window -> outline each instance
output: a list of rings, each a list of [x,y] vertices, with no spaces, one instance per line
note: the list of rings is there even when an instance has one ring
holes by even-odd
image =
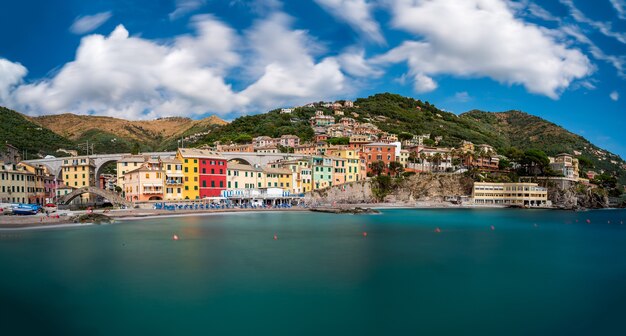
[[[149,177],[149,173],[146,173],[145,176],[146,180],[147,179],[151,178]]]
[[[186,159],[185,158],[184,163],[188,163],[188,159]]]
[[[223,174],[223,169],[220,169],[219,172],[219,174]]]
[[[211,172],[211,174],[215,174],[215,171],[212,167]]]
[[[206,169],[204,168],[202,168],[202,174],[206,174]]]
[[[194,173],[197,173],[198,172],[198,168],[196,167],[194,167]]]
[[[215,187],[215,181],[211,181],[211,187]]]
[[[198,186],[194,186],[194,190],[198,190]]]
[[[228,181],[228,187],[230,190],[231,186],[231,181]]]
[[[202,187],[206,187],[206,181],[202,181]]]
[[[188,188],[190,187],[186,186],[184,187],[186,191],[190,189]]]
[[[188,173],[188,167],[185,167],[184,170],[185,173]]]

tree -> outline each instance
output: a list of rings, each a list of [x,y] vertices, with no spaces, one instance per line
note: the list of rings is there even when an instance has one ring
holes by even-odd
[[[413,134],[406,132],[400,132],[402,133],[398,134],[398,138],[400,141],[411,140],[413,138]]]
[[[508,159],[504,158],[503,158],[499,161],[498,168],[501,170],[506,170],[510,168],[511,167],[511,163]]]
[[[381,160],[371,163],[370,167],[372,171],[376,176],[380,176],[385,169],[386,167],[385,163],[382,161]]]
[[[550,161],[546,154],[540,150],[531,149],[526,151],[523,156],[520,163],[526,169],[526,173],[534,175],[543,174],[545,170],[545,168],[549,165]]]
[[[439,165],[440,167],[442,160],[443,162],[443,157],[441,153],[435,153],[432,157],[432,161],[435,165],[437,167],[436,170],[439,170]]]
[[[332,138],[330,138],[326,141],[331,145],[349,145],[349,137],[336,137]]]
[[[404,168],[401,163],[396,161],[393,161],[389,163],[389,170],[393,175],[397,176],[404,171]]]
[[[138,155],[139,154],[141,150],[140,145],[138,142],[135,142],[133,145],[131,152],[131,154],[136,155]]]
[[[232,141],[238,144],[242,144],[251,143],[253,139],[253,137],[248,134],[243,133],[245,134],[238,134]]]

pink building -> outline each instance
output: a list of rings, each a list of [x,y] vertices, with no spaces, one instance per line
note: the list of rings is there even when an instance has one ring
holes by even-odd
[[[164,195],[163,185],[164,177],[164,172],[160,163],[157,164],[145,163],[139,168],[126,173],[124,176],[123,189],[125,196],[128,201],[139,201],[162,200]]]
[[[294,148],[300,144],[300,139],[298,136],[292,135],[282,135],[279,140],[280,145],[284,147],[290,147]]]

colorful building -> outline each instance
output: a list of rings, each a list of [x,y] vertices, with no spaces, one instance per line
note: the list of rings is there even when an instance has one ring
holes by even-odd
[[[126,172],[124,175],[123,189],[126,199],[133,202],[140,201],[146,201],[163,200],[164,196],[163,181],[164,172],[161,163],[146,162],[138,168],[134,170]]]
[[[90,158],[83,158],[70,158],[64,159],[61,167],[63,180],[66,186],[77,188],[88,187],[93,187],[97,186],[95,176],[95,167],[94,160]],[[85,203],[94,202],[97,198],[93,195],[85,193],[80,196],[81,203]]]
[[[378,161],[382,161],[385,165],[386,169],[383,171],[388,174],[389,163],[396,161],[396,146],[392,144],[377,142],[363,145],[362,158],[365,160],[367,168],[367,173],[373,173],[371,168],[373,163]]]
[[[333,182],[333,174],[334,170],[333,163],[333,159],[329,157],[323,156],[312,156],[312,164],[313,184],[312,186],[314,190],[323,189],[331,186]]]
[[[183,192],[184,184],[183,164],[180,160],[174,158],[170,159],[166,159],[162,160],[162,165],[164,172],[164,200],[183,200],[184,198]]]
[[[226,189],[227,160],[218,153],[213,151],[202,149],[179,148],[177,152],[176,158],[182,162],[183,166],[184,184],[183,199],[198,199],[208,197],[216,197],[220,196],[222,190]]]
[[[335,157],[331,156],[330,157],[333,161],[333,178],[332,185],[337,185],[344,184],[346,181],[346,170],[347,164],[346,166],[347,159],[339,157]]]
[[[229,190],[242,189],[258,189],[266,187],[265,171],[259,167],[234,161],[228,162],[227,179],[227,187]]]
[[[345,173],[345,182],[353,182],[361,180],[360,167],[360,159],[358,151],[345,146],[341,146],[337,147],[332,147],[327,150],[327,155],[342,158],[346,160]]]
[[[481,205],[507,205],[530,206],[544,206],[549,205],[546,188],[540,187],[535,183],[502,183],[480,182],[475,182],[473,187],[472,194],[473,203]]]
[[[30,172],[23,167],[12,163],[8,163],[0,162],[0,203],[29,203],[29,190],[34,184],[34,174]]]
[[[124,181],[123,180],[124,174],[129,171],[134,170],[140,167],[147,159],[144,155],[125,155],[116,163],[117,173],[117,186],[122,186]]]
[[[276,168],[268,167],[264,169],[266,177],[267,188],[280,188],[284,190],[291,191],[292,186],[293,174],[291,170],[283,168]]]

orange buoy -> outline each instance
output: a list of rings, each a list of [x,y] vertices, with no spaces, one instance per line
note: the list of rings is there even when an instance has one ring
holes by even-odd
[[[368,235],[368,233],[366,232],[364,232],[362,233],[363,237],[367,237]]]
[[[278,236],[275,234],[274,233],[273,240],[278,240]]]
[[[441,232],[440,228],[437,227],[435,230],[436,233],[440,233]]]
[[[172,239],[176,241],[180,239],[179,238],[175,233],[172,237]]]
[[[496,229],[495,228],[492,224],[490,227],[490,228],[492,231]]]

